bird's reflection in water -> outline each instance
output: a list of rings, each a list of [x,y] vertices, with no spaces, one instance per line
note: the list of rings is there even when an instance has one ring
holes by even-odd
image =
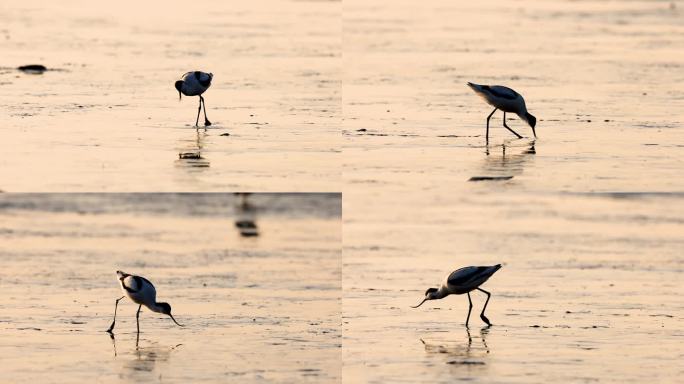
[[[259,236],[259,229],[256,222],[257,218],[257,207],[252,204],[249,200],[250,193],[235,193],[235,195],[238,199],[236,203],[235,210],[236,215],[235,226],[242,237],[254,237]]]
[[[181,344],[169,347],[151,346],[141,348],[137,347],[133,355],[133,359],[126,361],[123,366],[124,370],[135,371],[152,372],[154,369],[157,362],[164,362],[168,361],[173,351],[183,345]]]
[[[184,344],[179,344],[171,346],[148,345],[140,347],[137,339],[134,349],[123,351],[121,355],[117,354],[116,343],[116,339],[112,337],[114,347],[115,355],[122,363],[120,377],[134,380],[141,379],[140,375],[146,376],[155,371],[156,366],[160,363],[166,363],[170,358],[172,353]],[[156,369],[161,373],[164,369]]]
[[[202,156],[202,152],[207,135],[207,132],[195,131],[196,135],[191,139],[187,139],[181,140],[181,149],[178,154],[178,158],[176,161],[176,166],[191,168],[208,168],[211,162]]]
[[[236,206],[239,211],[249,211],[255,209],[255,206],[249,201],[249,197],[253,193],[237,192],[233,194],[237,198],[237,202]]]
[[[429,355],[439,356],[444,359],[446,364],[458,366],[483,366],[486,364],[485,359],[490,352],[489,348],[486,342],[486,338],[489,332],[489,327],[485,327],[479,330],[479,336],[475,336],[475,339],[480,339],[480,342],[474,341],[470,331],[467,327],[466,332],[467,340],[453,341],[430,342],[420,339],[425,348],[425,352]]]
[[[485,180],[490,179],[494,180],[499,179],[509,179],[515,176],[522,174],[524,169],[533,159],[536,152],[534,139],[524,146],[522,150],[519,146],[511,146],[505,143],[499,146],[493,147],[486,146],[486,156],[482,168],[483,174],[488,176],[472,177],[479,179],[473,181]]]

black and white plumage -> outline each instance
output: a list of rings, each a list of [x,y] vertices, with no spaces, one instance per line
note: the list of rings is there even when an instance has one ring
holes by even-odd
[[[472,303],[469,292],[477,289],[487,294],[487,299],[480,316],[487,325],[492,325],[484,313],[490,297],[490,293],[478,287],[486,282],[493,274],[501,268],[501,263],[493,266],[471,266],[458,269],[449,274],[445,279],[439,288],[429,288],[425,293],[425,297],[422,302],[413,308],[418,308],[427,300],[441,299],[451,294],[458,295],[467,293],[470,305],[468,314],[465,325],[468,326],[469,318],[472,308]]]
[[[498,108],[504,112],[503,126],[514,134],[519,138],[523,137],[506,125],[506,112],[515,113],[524,121],[528,123],[532,129],[534,137],[536,138],[535,125],[536,127],[536,118],[532,115],[528,113],[524,99],[519,93],[508,87],[496,85],[492,86],[486,85],[480,85],[468,82],[467,85],[480,96],[489,104],[495,108],[487,119],[486,141],[488,140],[489,124],[489,120]]]
[[[139,314],[143,305],[154,312],[161,313],[168,315],[177,325],[181,326],[171,314],[171,307],[168,303],[156,301],[156,290],[154,286],[150,281],[143,277],[129,274],[121,271],[117,271],[117,278],[122,289],[126,295],[116,300],[115,308],[114,319],[107,332],[111,333],[115,325],[118,302],[126,296],[139,306],[136,316],[137,328],[139,334]]]
[[[199,71],[192,71],[184,74],[181,79],[175,82],[175,87],[179,93],[179,100],[181,99],[181,95],[192,96],[199,96],[200,100],[196,122],[195,126],[198,126],[199,116],[203,105],[204,105],[205,127],[211,125],[211,122],[207,119],[206,110],[206,106],[202,94],[211,86],[211,82],[213,78],[213,74]]]

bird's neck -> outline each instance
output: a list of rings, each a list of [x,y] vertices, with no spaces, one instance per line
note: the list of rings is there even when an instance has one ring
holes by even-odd
[[[151,311],[159,313],[163,313],[163,309],[156,304],[158,303],[155,303],[148,307]]]
[[[520,119],[526,122],[528,121],[527,115],[527,111],[523,108],[522,112],[516,113]]]
[[[446,288],[447,287],[441,286],[436,292],[432,293],[433,299],[441,299],[448,295],[449,293]]]

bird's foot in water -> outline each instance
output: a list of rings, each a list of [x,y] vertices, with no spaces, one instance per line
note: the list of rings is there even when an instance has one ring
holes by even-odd
[[[488,319],[484,314],[481,314],[480,316],[483,321],[489,326],[491,326],[492,325]]]
[[[206,126],[204,127],[210,126],[212,125],[210,121],[206,119],[205,120],[204,126]]]

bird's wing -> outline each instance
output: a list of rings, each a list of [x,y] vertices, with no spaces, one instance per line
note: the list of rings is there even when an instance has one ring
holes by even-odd
[[[141,276],[135,276],[141,279],[141,285],[143,281],[144,282],[148,284],[153,287],[154,286],[150,281],[145,278]]]
[[[138,292],[142,289],[143,283],[143,278],[137,276],[131,275],[127,275],[120,279],[122,287],[128,292],[133,293]]]
[[[450,285],[460,286],[461,285],[465,285],[472,280],[476,278],[481,276],[483,272],[487,270],[490,267],[483,267],[472,266],[468,267],[461,268],[451,273],[447,278],[447,283]]]
[[[138,277],[142,280],[141,281],[142,290],[146,291],[143,294],[149,295],[154,303],[155,299],[156,301],[156,290],[154,286],[150,281],[143,277]],[[143,285],[142,282],[143,282],[145,283]]]
[[[207,87],[211,84],[212,76],[211,74],[206,73],[199,71],[195,71],[194,73],[195,77],[199,83],[200,84],[205,87]]]
[[[515,99],[520,95],[515,91],[505,86],[501,86],[495,85],[497,86],[483,86],[483,88],[496,97],[511,100]]]

